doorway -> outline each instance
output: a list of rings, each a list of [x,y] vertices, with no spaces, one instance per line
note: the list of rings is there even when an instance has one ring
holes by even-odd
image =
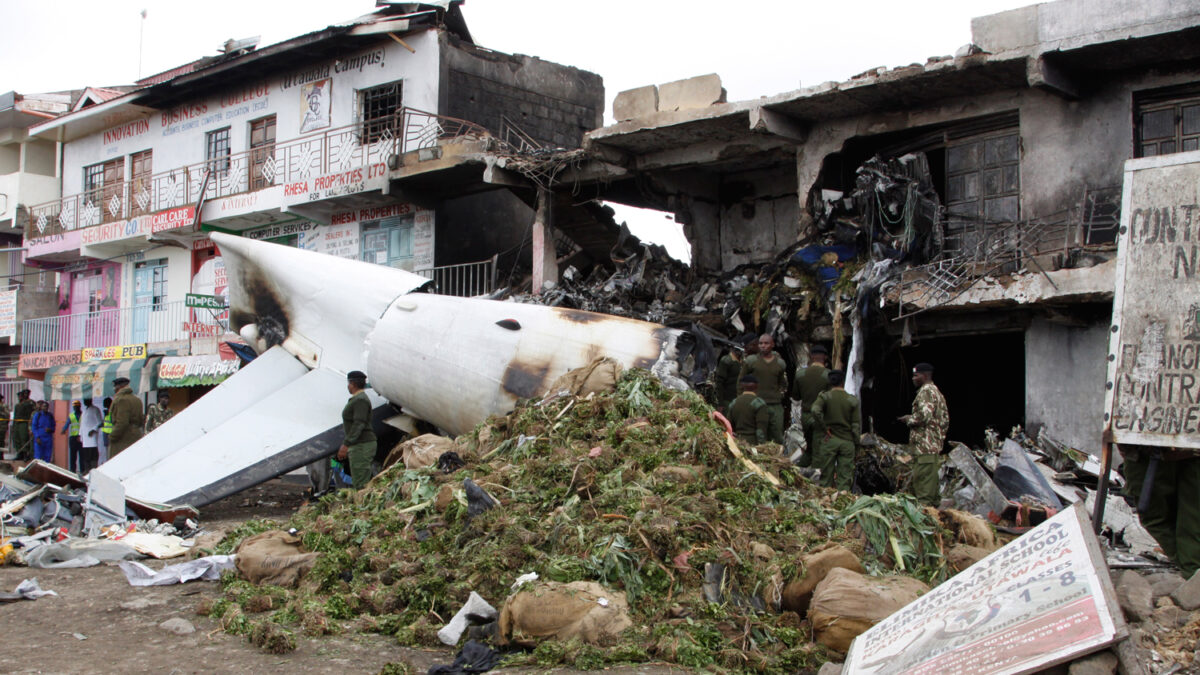
[[[926,338],[909,347],[893,347],[871,375],[871,388],[863,391],[864,414],[874,417],[875,430],[890,441],[904,443],[908,441],[908,429],[896,417],[910,413],[916,391],[911,382],[912,367],[918,363],[929,362],[935,367],[934,380],[946,399],[950,417],[948,440],[962,442],[973,447],[982,445],[989,427],[1005,438],[1013,426],[1024,424],[1025,392],[1025,343],[1023,331],[1012,331],[978,335]],[[864,418],[864,429],[870,427]]]

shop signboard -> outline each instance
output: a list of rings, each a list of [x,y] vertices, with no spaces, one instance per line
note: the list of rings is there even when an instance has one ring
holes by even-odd
[[[217,384],[237,372],[240,366],[240,361],[236,359],[222,359],[216,355],[199,355],[182,357],[164,357],[159,365],[158,380],[159,387],[179,387]]]
[[[122,345],[94,348],[86,348],[82,350],[80,360],[84,362],[98,360],[129,359],[141,359],[147,357],[147,347],[145,343],[138,344]]]

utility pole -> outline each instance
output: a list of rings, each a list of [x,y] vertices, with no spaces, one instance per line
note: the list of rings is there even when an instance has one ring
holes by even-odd
[[[137,77],[139,81],[142,77],[142,62],[144,38],[144,25],[148,10],[144,9],[140,13],[141,21],[139,31],[139,57]]]

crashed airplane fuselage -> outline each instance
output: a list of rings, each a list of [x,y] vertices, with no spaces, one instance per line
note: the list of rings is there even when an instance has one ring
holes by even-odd
[[[98,470],[124,484],[127,495],[151,501],[202,506],[332,453],[340,443],[341,408],[346,398],[345,372],[366,371],[377,419],[403,413],[426,421],[451,434],[463,434],[490,415],[508,413],[519,399],[541,395],[561,374],[607,355],[627,367],[649,368],[670,384],[681,386],[695,340],[691,334],[656,324],[576,310],[424,293],[428,280],[414,273],[218,233],[213,233],[227,268],[231,326],[261,355],[254,362]]]

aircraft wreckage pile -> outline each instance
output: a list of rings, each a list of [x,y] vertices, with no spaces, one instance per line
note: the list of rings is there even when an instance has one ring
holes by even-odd
[[[459,644],[473,637],[503,650],[506,665],[568,665],[587,670],[613,663],[660,661],[690,667],[755,672],[797,672],[841,657],[853,636],[1002,545],[990,524],[965,512],[922,509],[906,495],[862,497],[817,487],[800,474],[772,444],[749,453],[762,474],[735,459],[709,406],[694,392],[669,391],[646,372],[602,365],[589,371],[589,386],[521,403],[511,415],[493,417],[456,441],[425,436],[402,443],[389,456],[390,465],[363,490],[333,493],[301,509],[287,524],[252,520],[226,538],[217,552],[238,552],[240,575],[225,575],[224,596],[197,609],[271,652],[294,649],[296,636],[355,631],[391,634],[403,645]],[[834,582],[834,568],[842,585],[884,584],[893,606],[871,608],[880,615],[863,617]],[[499,620],[464,632],[443,627],[457,614]],[[254,550],[265,539],[284,543],[269,565]],[[1175,639],[1187,642],[1185,627]]]

